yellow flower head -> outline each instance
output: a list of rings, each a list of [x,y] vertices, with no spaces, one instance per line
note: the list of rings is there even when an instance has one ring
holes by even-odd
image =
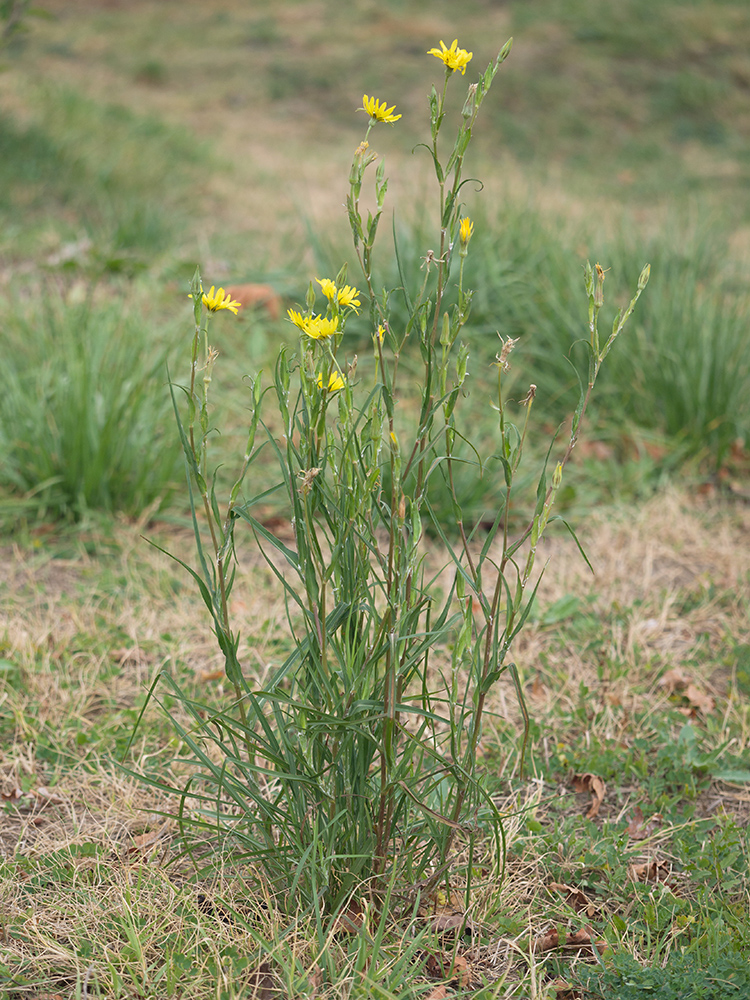
[[[341,390],[344,386],[344,380],[342,375],[338,371],[333,371],[330,375],[328,380],[327,391],[331,393]],[[317,377],[317,385],[321,390],[323,387],[323,376],[320,372]]]
[[[442,60],[447,68],[451,71],[459,70],[463,76],[465,72],[467,64],[472,59],[473,53],[465,50],[457,48],[457,39],[455,39],[450,48],[447,48],[442,40],[440,41],[441,49],[433,48],[427,52]]]
[[[385,328],[383,324],[379,324],[377,329],[376,336],[380,344],[382,345],[385,333]]]
[[[461,220],[460,227],[460,240],[462,245],[466,246],[471,238],[473,233],[474,224],[467,216]]]
[[[345,285],[337,292],[337,300],[340,306],[351,308],[357,311],[361,305],[361,301],[358,297],[360,293],[353,286]]]
[[[289,320],[302,331],[306,333],[309,323],[309,318],[302,316],[302,314],[291,309],[288,309],[287,312]]]
[[[338,321],[335,319],[329,319],[318,316],[312,316],[307,319],[303,331],[307,336],[314,340],[323,339],[334,335],[338,330]]]
[[[356,312],[361,305],[358,290],[349,285],[345,285],[338,290],[334,281],[328,278],[316,279],[321,288],[322,292],[329,301],[338,303],[339,306],[352,309]]]
[[[240,301],[233,301],[223,288],[217,289],[212,285],[208,293],[202,293],[202,300],[203,303],[209,311],[214,312],[226,309],[231,311],[236,315],[242,304]],[[192,299],[192,294],[188,296]]]
[[[322,279],[315,279],[320,285],[323,293],[332,303],[336,296],[336,286],[333,280],[327,278]]]
[[[369,114],[371,118],[379,122],[388,123],[393,123],[401,118],[403,115],[392,115],[395,109],[395,105],[388,108],[385,102],[378,101],[375,97],[369,97],[365,94],[363,97],[363,109]]]

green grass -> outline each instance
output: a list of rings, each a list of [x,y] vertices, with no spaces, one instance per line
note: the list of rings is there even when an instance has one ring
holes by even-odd
[[[2,416],[3,484],[24,497],[32,516],[81,516],[90,508],[140,517],[148,507],[155,511],[168,502],[180,473],[180,460],[172,430],[169,400],[166,387],[168,361],[179,338],[179,326],[172,320],[159,328],[153,315],[148,321],[142,295],[130,289],[130,300],[142,299],[133,309],[107,289],[94,285],[74,287],[84,300],[72,305],[50,284],[36,286],[34,303],[20,308],[17,300],[5,300],[5,327],[9,352],[6,368],[6,388],[0,407]]]

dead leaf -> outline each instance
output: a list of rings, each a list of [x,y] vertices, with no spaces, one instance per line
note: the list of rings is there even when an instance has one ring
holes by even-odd
[[[137,666],[142,664],[145,659],[141,651],[138,647],[124,647],[118,649],[112,650],[110,656],[117,662],[119,666],[124,666],[128,664],[132,664]]]
[[[463,909],[455,905],[436,906],[434,913],[430,915],[429,920],[432,929],[439,934],[457,933],[474,935],[474,926]],[[457,902],[462,902],[457,894],[451,894]]]
[[[63,804],[65,800],[57,794],[52,792],[46,786],[40,786],[35,790],[33,790],[30,794],[35,797],[42,800],[46,804],[52,804],[56,805]]]
[[[693,707],[697,709],[705,715],[711,714],[715,707],[715,702],[712,697],[696,685],[691,683],[687,687],[684,694]]]
[[[588,925],[566,936],[564,942],[560,942],[558,929],[555,927],[532,942],[532,952],[542,952],[552,950],[562,947],[575,949],[579,950],[586,947],[594,947],[602,954],[607,948],[606,942],[602,940],[594,941],[593,929]]]
[[[222,679],[225,675],[225,672],[224,668],[217,668],[219,669],[201,671],[198,676],[199,682],[204,683]]]
[[[647,824],[640,806],[636,806],[627,827],[627,832],[630,839],[637,840],[643,840],[651,837],[662,821],[662,816],[658,813],[653,815]]]
[[[460,988],[469,987],[472,977],[470,962],[462,955],[429,953],[427,957],[426,964],[426,972],[430,977],[446,980],[451,984],[456,983]]]
[[[591,794],[592,800],[590,807],[586,814],[586,818],[592,819],[597,816],[606,793],[606,786],[603,780],[598,776],[592,773],[586,773],[581,775],[574,775],[572,779],[574,790],[578,793],[582,793],[587,792]]]
[[[531,693],[533,697],[541,698],[545,696],[547,692],[546,687],[542,681],[541,677],[538,673],[534,679],[531,689]]]
[[[550,931],[534,940],[531,947],[532,952],[543,952],[555,949],[559,947],[559,936],[557,928],[553,927]]]
[[[334,923],[334,933],[340,932],[354,934],[358,934],[364,923],[362,906],[355,900],[351,899],[347,905],[346,909],[340,912],[337,916]]]
[[[440,984],[432,989],[429,994],[426,995],[425,1000],[443,1000],[453,994],[444,985]]]
[[[278,320],[281,314],[282,304],[282,299],[272,287],[266,284],[244,283],[246,284],[231,285],[226,288],[227,295],[238,301],[242,307],[250,306],[263,308],[272,320]]]
[[[309,989],[308,996],[308,1000],[314,1000],[319,990],[323,983],[323,973],[320,968],[316,968],[310,975],[308,979],[308,985]]]
[[[587,925],[566,938],[565,946],[578,949],[590,946],[593,950],[594,946],[600,954],[603,954],[607,947],[606,941],[600,940],[595,940],[593,930],[591,926]]]
[[[8,792],[3,792],[0,796],[3,801],[16,801],[22,798],[23,794],[22,790],[17,787]]]
[[[667,861],[658,862],[654,860],[653,861],[631,865],[629,869],[630,874],[634,881],[647,882],[667,882],[671,874],[671,868]]]
[[[585,911],[588,916],[593,916],[595,909],[594,905],[582,890],[565,884],[556,883],[552,883],[548,886],[551,891],[558,892],[564,895],[566,903],[574,909],[576,913]]]
[[[156,845],[159,840],[165,835],[172,822],[171,820],[166,820],[160,827],[155,830],[147,831],[139,835],[133,836],[133,843],[128,849],[128,853],[133,853],[137,851],[145,851]]]
[[[281,990],[277,985],[272,973],[271,965],[267,962],[263,962],[258,968],[250,973],[248,979],[248,986],[250,990],[249,997],[255,1000],[278,1000],[283,995]]]
[[[677,691],[681,691],[691,682],[691,678],[682,668],[671,668],[663,674],[658,683],[658,686],[665,689],[668,695]]]
[[[555,1000],[584,1000],[584,995],[581,991],[565,981],[561,979],[557,979],[550,983],[550,987],[554,992]]]

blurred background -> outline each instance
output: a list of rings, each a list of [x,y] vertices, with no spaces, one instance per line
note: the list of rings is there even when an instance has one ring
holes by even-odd
[[[482,108],[466,167],[465,210],[476,223],[467,283],[477,289],[467,335],[471,348],[473,434],[491,440],[494,430],[488,404],[498,334],[521,338],[512,360],[520,399],[531,381],[540,386],[534,413],[546,432],[561,424],[577,400],[576,366],[585,360],[574,342],[587,332],[582,266],[588,259],[610,269],[605,288],[610,315],[628,300],[644,262],[652,265],[651,282],[623,339],[608,358],[576,466],[559,496],[562,507],[641,498],[671,479],[694,491],[748,496],[750,405],[749,287],[750,242],[750,4],[705,0],[467,0],[463,2],[404,0],[265,0],[43,0],[32,12],[22,0],[0,5],[0,273],[5,382],[0,404],[0,518],[12,525],[114,510],[133,517],[173,510],[180,465],[164,372],[167,363],[178,382],[186,369],[192,322],[186,288],[197,263],[207,285],[266,284],[285,307],[302,300],[310,277],[335,274],[345,259],[357,284],[343,205],[351,156],[364,132],[363,92],[395,104],[404,117],[394,126],[379,126],[371,140],[391,179],[378,264],[383,285],[400,283],[388,244],[392,225],[398,235],[408,280],[419,280],[418,259],[437,244],[429,154],[417,145],[429,137],[427,95],[444,68],[426,49],[454,40],[475,54],[464,77],[453,78],[446,134],[454,132],[467,89],[512,34],[515,43]],[[294,340],[291,328],[261,304],[217,317],[216,423],[226,429],[216,448],[237,453],[244,419],[244,374],[268,367],[281,340]],[[464,498],[476,517],[492,507],[498,477],[467,470]],[[362,324],[350,350],[367,353],[368,332]]]

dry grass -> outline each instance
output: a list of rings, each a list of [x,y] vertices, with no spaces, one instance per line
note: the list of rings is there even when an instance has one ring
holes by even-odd
[[[202,607],[190,591],[181,591],[176,566],[142,540],[135,528],[120,524],[96,558],[55,535],[3,551],[2,658],[18,668],[21,683],[8,679],[1,694],[7,747],[1,761],[4,804],[2,900],[8,929],[0,954],[8,969],[37,970],[28,983],[64,991],[86,982],[90,996],[152,996],[165,941],[176,955],[201,955],[188,985],[173,962],[176,996],[206,998],[229,949],[259,958],[236,974],[248,985],[263,953],[271,970],[288,967],[292,954],[299,974],[318,967],[314,928],[301,925],[284,938],[258,880],[230,863],[207,874],[203,847],[198,875],[183,851],[175,819],[177,804],[124,773],[110,759],[115,745],[121,749],[150,679],[166,663],[208,701],[222,703],[224,692]],[[468,913],[479,939],[459,946],[477,984],[496,980],[500,996],[545,983],[544,960],[530,945],[550,928],[575,918],[545,886],[576,878],[576,859],[529,840],[529,828],[578,817],[590,807],[588,794],[572,794],[554,762],[576,768],[590,746],[617,747],[626,756],[655,723],[683,708],[713,747],[726,743],[725,755],[747,752],[750,716],[727,650],[750,642],[747,612],[750,600],[749,508],[666,493],[636,511],[603,512],[585,525],[581,538],[597,572],[593,579],[571,541],[558,537],[544,544],[549,561],[539,593],[541,619],[524,633],[515,650],[537,735],[533,780],[518,775],[519,713],[511,686],[499,683],[484,741],[485,759],[503,787],[508,855],[505,882],[474,890]],[[242,553],[233,609],[244,637],[244,662],[259,681],[280,656],[286,630],[283,601],[270,571],[252,554]],[[146,713],[135,752],[134,767],[176,778],[181,768],[171,762],[179,747],[154,704]],[[713,781],[699,791],[694,815],[747,822],[750,807],[746,786]],[[663,817],[629,855],[628,864],[670,863],[672,840],[686,824],[675,816]],[[625,823],[645,791],[629,774],[615,786],[609,783],[597,822],[605,830]],[[670,666],[682,669],[716,704],[706,715],[658,680]],[[556,624],[544,624],[545,611],[571,595],[580,599],[579,612]],[[341,971],[353,963],[352,943],[329,933],[329,946]],[[392,939],[381,972],[387,981],[406,946]],[[329,995],[348,996],[348,972],[341,979]],[[188,537],[171,530],[169,545],[185,549]],[[692,880],[681,874],[682,896],[690,899]],[[594,920],[606,916],[608,902],[600,899]],[[31,984],[7,995],[35,996]]]

